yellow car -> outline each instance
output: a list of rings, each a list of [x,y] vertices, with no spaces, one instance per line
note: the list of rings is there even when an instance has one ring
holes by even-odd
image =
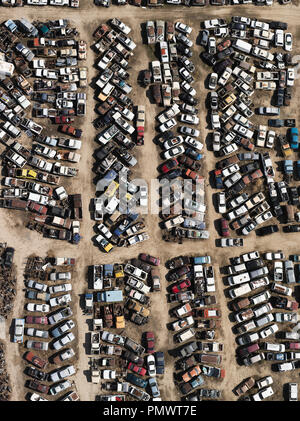
[[[107,253],[111,251],[114,247],[113,246],[105,237],[100,234],[100,235],[97,236],[95,240],[103,250]]]
[[[114,272],[115,278],[122,278],[124,277],[124,273],[123,266],[118,264],[115,264],[114,267]]]
[[[34,171],[30,169],[23,169],[18,171],[17,170],[16,177],[18,178],[35,179],[37,179],[37,172]]]
[[[109,198],[113,196],[114,196],[119,187],[119,183],[118,183],[113,180],[108,186],[104,193],[105,196]]]

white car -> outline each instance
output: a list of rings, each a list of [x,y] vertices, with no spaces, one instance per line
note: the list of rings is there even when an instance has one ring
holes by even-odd
[[[109,227],[107,227],[102,223],[97,226],[98,231],[108,239],[110,239],[112,236],[112,234],[108,228]]]
[[[194,96],[196,95],[196,90],[193,88],[191,86],[187,81],[183,81],[180,85],[182,89],[188,93],[189,95]]]
[[[221,149],[222,152],[225,156],[237,151],[238,150],[238,146],[234,143],[235,144],[230,144],[226,146]]]
[[[285,259],[285,254],[280,251],[276,252],[268,252],[264,254],[264,259],[267,260],[271,261],[274,260],[280,260]]]
[[[212,147],[213,145],[213,150],[214,152],[218,152],[220,151],[221,143],[221,133],[218,131],[214,131],[213,134],[213,142]]]
[[[180,121],[190,124],[195,125],[199,124],[199,118],[197,116],[190,114],[182,114],[180,117]]]
[[[148,372],[150,377],[155,377],[156,375],[156,367],[155,358],[151,353],[147,358],[147,362]]]
[[[34,289],[41,292],[46,292],[48,288],[48,286],[46,284],[40,283],[36,281],[32,280],[28,280],[26,283],[27,287],[30,288]]]
[[[210,74],[208,85],[209,89],[213,89],[212,90],[216,89],[216,88],[218,81],[218,74],[214,72]]]
[[[224,181],[224,184],[227,189],[229,189],[237,182],[242,178],[241,174],[238,172],[236,172]]]
[[[50,286],[49,288],[49,292],[50,294],[54,294],[58,293],[67,292],[72,290],[72,284],[70,283],[67,283],[58,285]]]
[[[218,27],[226,27],[227,25],[225,19],[213,19],[211,20],[205,20],[203,23],[205,29],[212,29]]]
[[[262,389],[262,388],[270,386],[272,383],[273,385],[273,380],[272,376],[266,376],[256,381],[256,387],[257,385],[258,389]]]
[[[254,219],[256,223],[257,224],[261,224],[267,221],[273,217],[272,213],[269,211],[266,212],[260,215],[255,218]]]
[[[182,136],[177,136],[175,137],[165,141],[163,144],[163,147],[167,150],[168,150],[183,143],[184,141]]]
[[[41,304],[27,303],[26,306],[26,310],[32,312],[37,312],[48,313],[50,310],[50,306],[47,304]]]
[[[218,213],[222,213],[220,214],[226,213],[226,196],[224,192],[218,192],[217,195],[217,199]]]
[[[287,71],[287,81],[286,79],[287,86],[292,86],[294,85],[295,73],[294,69],[292,68],[288,68]]]
[[[224,86],[226,84],[230,77],[232,73],[232,69],[228,67],[226,67],[226,68],[220,77],[218,81],[218,84],[222,86]]]
[[[239,171],[240,168],[238,164],[233,164],[228,167],[222,170],[222,175],[224,178],[229,176],[230,175],[234,174],[235,172]]]
[[[271,386],[268,387],[260,391],[255,394],[252,395],[252,399],[255,401],[261,401],[267,398],[272,396],[274,393],[274,392]]]
[[[277,324],[275,323],[273,323],[260,331],[259,334],[262,339],[264,339],[270,336],[271,335],[276,333],[279,329]]]
[[[216,54],[216,38],[211,36],[210,38],[209,36],[208,45],[208,53],[211,54]]]
[[[258,259],[260,257],[260,253],[256,251],[252,251],[254,252],[247,253],[242,255],[241,257],[243,261],[243,262],[247,262],[251,260]]]
[[[52,343],[53,347],[55,350],[59,350],[65,346],[66,345],[70,343],[75,340],[75,335],[71,332],[65,335]]]
[[[276,47],[283,47],[284,45],[284,31],[281,29],[276,29],[275,34],[275,38],[274,43]]]
[[[70,366],[65,366],[56,370],[56,371],[51,373],[50,376],[50,381],[53,382],[57,382],[60,380],[73,375],[76,373],[75,367],[72,365],[68,365]]]
[[[201,151],[203,148],[203,144],[201,142],[190,136],[187,136],[184,140],[184,142],[190,146],[191,146],[195,149]]]
[[[159,128],[160,131],[163,132],[167,131],[171,129],[175,126],[177,125],[177,123],[175,119],[171,119],[169,120],[165,123],[160,125]]]
[[[71,272],[52,272],[49,277],[50,281],[63,280],[71,280]]]
[[[298,401],[298,384],[296,383],[289,383],[289,401]]]
[[[140,206],[147,206],[148,204],[148,190],[147,186],[141,186],[139,192],[140,195],[139,200],[140,202]]]
[[[56,395],[61,392],[71,387],[72,387],[71,381],[67,380],[56,384],[51,387],[50,387],[49,391],[51,395]]]
[[[292,34],[290,33],[285,33],[285,37],[284,42],[285,40],[284,49],[287,51],[292,51],[293,41]]]
[[[177,156],[185,152],[185,148],[181,145],[179,145],[175,147],[170,149],[164,153],[164,157],[165,159],[169,159]]]
[[[221,128],[220,117],[218,113],[219,112],[212,112],[211,115],[211,125],[213,130],[218,129],[220,129]]]
[[[185,34],[190,34],[192,32],[192,28],[189,26],[181,22],[176,22],[175,27],[175,29],[179,31],[184,33]]]

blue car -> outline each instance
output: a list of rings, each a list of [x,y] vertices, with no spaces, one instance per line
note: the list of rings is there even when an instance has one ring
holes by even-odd
[[[147,380],[145,380],[139,377],[132,373],[128,373],[126,377],[126,380],[133,384],[142,388],[145,388],[147,385]]]
[[[195,149],[191,148],[187,148],[185,151],[186,156],[187,155],[193,159],[197,160],[201,160],[203,158],[203,154],[198,153]]]

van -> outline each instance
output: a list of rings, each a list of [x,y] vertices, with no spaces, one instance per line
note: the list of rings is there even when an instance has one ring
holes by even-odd
[[[289,283],[294,283],[296,282],[294,269],[294,265],[292,261],[291,260],[287,260],[284,262],[285,274],[286,282]]]
[[[229,285],[233,285],[240,284],[250,281],[250,276],[248,272],[246,272],[241,274],[230,276],[228,278]]]
[[[252,44],[247,42],[240,39],[239,39],[232,41],[232,47],[238,50],[248,54],[250,53],[252,48]]]
[[[261,343],[263,349],[268,351],[277,352],[285,352],[285,346],[284,344],[274,343],[262,342],[264,343]]]
[[[20,25],[23,30],[30,36],[37,37],[38,35],[38,31],[36,27],[32,25],[29,21],[24,18],[21,18],[19,22]]]
[[[176,341],[181,342],[179,343],[184,342],[191,339],[195,336],[195,330],[191,328],[189,328],[183,332],[176,335],[175,336]]]
[[[229,290],[229,294],[231,298],[236,298],[240,296],[244,295],[250,292],[251,292],[251,288],[249,284],[247,283],[239,287],[235,288]]]
[[[271,285],[271,290],[280,294],[287,295],[287,296],[291,296],[292,294],[292,289],[284,286],[280,284],[273,282]]]

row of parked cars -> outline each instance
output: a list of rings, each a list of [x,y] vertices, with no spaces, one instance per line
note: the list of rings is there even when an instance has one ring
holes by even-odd
[[[78,169],[73,165],[79,162],[81,157],[78,151],[81,147],[81,129],[75,129],[70,123],[76,118],[84,117],[86,110],[86,94],[82,91],[87,85],[87,68],[75,66],[86,59],[86,42],[76,39],[78,32],[64,19],[30,22],[24,18],[17,20],[10,19],[4,22],[0,29],[0,38],[1,48],[5,53],[5,59],[2,63],[2,76],[0,92],[0,117],[4,120],[0,128],[0,140],[7,148],[1,156],[6,169],[6,176],[3,180],[4,187],[1,191],[1,207],[28,211],[32,214],[28,227],[42,233],[49,238],[63,239],[78,243],[80,239],[80,220],[82,216],[81,195],[69,195],[60,182],[61,176],[72,177],[77,175]],[[34,118],[45,118],[50,117],[60,130],[77,139],[49,136],[45,133],[49,128],[36,123],[27,113],[31,111]],[[24,147],[21,140],[25,134],[33,140],[31,147]],[[48,225],[63,229],[51,229]],[[71,167],[66,162],[73,163]]]
[[[146,22],[146,28],[147,42],[156,48],[159,60],[152,61],[150,69],[144,71],[144,85],[149,86],[155,103],[163,106],[164,110],[157,115],[158,129],[159,135],[155,138],[162,150],[161,157],[164,161],[158,166],[161,197],[160,202],[162,223],[161,227],[166,231],[168,236],[175,238],[206,239],[210,235],[206,229],[205,218],[206,210],[204,188],[204,177],[200,175],[203,145],[199,139],[200,135],[196,91],[193,87],[196,69],[191,58],[193,54],[193,41],[188,37],[192,32],[192,28],[181,21],[175,22],[158,20]],[[189,181],[190,191],[182,193],[183,180]]]
[[[142,339],[141,344],[126,336],[126,329],[129,322],[135,323],[136,327],[143,326],[149,322],[151,302],[150,291],[160,291],[159,265],[161,260],[157,257],[142,253],[137,258],[133,258],[127,263],[122,264],[118,263],[113,264],[93,265],[90,269],[93,292],[86,293],[86,305],[87,313],[93,316],[93,330],[91,334],[91,347],[90,352],[93,356],[93,363],[91,369],[92,382],[99,383],[102,378],[100,400],[112,401],[117,400],[126,400],[126,394],[135,399],[145,401],[150,400],[150,393],[153,400],[161,400],[160,393],[157,382],[156,376],[164,374],[164,352],[156,351],[155,336],[154,332],[142,330]]]
[[[50,271],[45,274],[43,281],[33,276],[27,276],[25,271],[25,318],[15,319],[14,332],[14,342],[22,344],[26,351],[24,355],[26,380],[25,387],[35,392],[25,395],[29,400],[36,401],[52,400],[52,397],[69,401],[79,400],[79,397],[75,391],[69,389],[74,388],[74,383],[68,378],[75,374],[76,370],[73,364],[75,352],[72,347],[76,339],[75,332],[76,324],[72,318],[73,312],[70,306],[72,302],[72,267],[75,263],[75,259],[59,258],[49,260],[40,258],[39,262],[48,263]],[[68,268],[70,271],[60,271]],[[46,399],[48,394],[51,399]]]
[[[184,400],[193,401],[203,400],[205,398],[216,399],[221,397],[221,390],[206,388],[205,383],[206,376],[221,379],[225,377],[225,370],[219,367],[222,361],[221,353],[224,349],[223,343],[217,342],[221,315],[216,296],[211,293],[216,292],[214,271],[209,255],[192,257],[188,256],[178,256],[167,262],[168,272],[166,279],[171,284],[167,287],[169,302],[177,304],[171,307],[170,315],[174,320],[167,326],[174,334],[173,339],[175,344],[180,344],[180,347],[176,348],[175,355],[180,358],[175,363],[175,382]]]
[[[144,139],[145,115],[145,107],[141,105],[134,108],[132,99],[128,96],[132,90],[132,86],[128,82],[129,74],[127,70],[129,66],[129,59],[133,56],[136,45],[130,37],[131,28],[123,22],[117,18],[113,18],[106,24],[101,24],[94,33],[95,42],[93,47],[97,54],[96,66],[99,71],[95,82],[96,90],[95,96],[97,100],[96,111],[100,116],[94,122],[95,128],[100,129],[95,140],[101,147],[94,152],[95,162],[93,169],[97,177],[96,191],[97,197],[93,199],[94,211],[94,216],[99,234],[95,237],[95,241],[102,251],[109,252],[113,250],[114,246],[133,245],[149,239],[149,234],[143,230],[145,226],[144,221],[140,219],[139,209],[146,209],[148,205],[147,185],[139,186],[130,181],[131,174],[138,162],[132,152],[137,145],[143,145]]]
[[[298,148],[298,130],[293,119],[288,119],[286,123],[290,127],[287,131],[287,135],[279,134],[262,124],[256,125],[249,119],[255,114],[268,116],[279,115],[282,106],[289,106],[294,82],[294,71],[291,54],[293,43],[293,38],[291,32],[285,32],[289,26],[283,22],[264,22],[242,16],[233,16],[230,23],[223,19],[215,19],[204,21],[200,44],[207,49],[201,55],[203,60],[214,68],[207,81],[210,92],[207,100],[210,111],[212,148],[216,155],[225,157],[217,163],[214,173],[216,188],[226,190],[217,194],[217,211],[224,216],[220,221],[220,231],[222,235],[221,246],[228,246],[232,240],[230,230],[236,230],[238,235],[248,236],[253,230],[259,235],[266,235],[279,230],[277,224],[259,227],[275,217],[281,222],[294,222],[295,206],[299,205],[299,197],[296,186],[287,187],[293,176],[293,161],[289,160],[281,161],[285,180],[275,182],[275,169],[272,162],[271,154],[277,140],[285,158],[290,158],[293,150]],[[276,107],[263,107],[253,108],[253,95],[257,89],[276,90]],[[262,180],[266,181],[266,191],[253,192],[253,182],[261,188]],[[285,49],[286,53],[278,52],[273,54],[269,51],[272,47]],[[289,232],[298,231],[294,227],[287,226],[283,230]],[[275,120],[268,120],[268,126],[276,127]],[[240,146],[248,152],[239,152]],[[255,152],[259,148],[264,148],[263,152]],[[217,38],[222,39],[217,45]],[[251,195],[246,192],[251,189]],[[280,204],[287,201],[286,205]]]
[[[238,345],[237,354],[237,360],[244,365],[249,366],[264,361],[273,361],[272,369],[276,371],[284,371],[296,369],[300,355],[297,351],[299,344],[290,339],[297,337],[299,326],[298,302],[292,299],[293,289],[285,284],[292,284],[296,281],[293,255],[289,261],[282,251],[261,253],[256,250],[230,259],[230,264],[223,269],[227,276],[225,282],[231,286],[226,293],[233,300],[230,304],[232,312],[232,319],[237,323],[232,330],[238,335],[236,340]],[[272,395],[275,392],[266,393],[263,388],[257,396],[253,394],[252,399],[261,400]],[[249,389],[238,388],[238,395],[244,393]],[[290,342],[281,342],[285,339]]]

